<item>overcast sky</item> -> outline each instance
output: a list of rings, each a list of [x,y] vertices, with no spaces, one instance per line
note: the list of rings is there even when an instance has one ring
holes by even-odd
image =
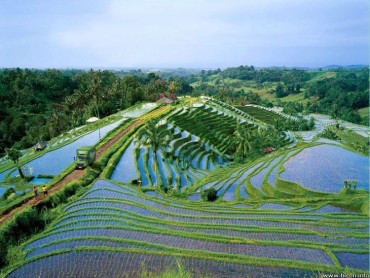
[[[267,66],[303,66],[316,67],[335,64],[345,65],[358,64],[369,64],[369,0],[188,0],[46,0],[0,0],[0,67],[65,68],[94,67],[165,67],[212,68],[244,65]]]

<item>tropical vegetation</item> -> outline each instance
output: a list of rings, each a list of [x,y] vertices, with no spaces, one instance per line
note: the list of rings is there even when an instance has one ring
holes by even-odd
[[[368,127],[337,121],[341,114],[329,115],[307,114],[314,99],[323,104],[329,95],[311,95],[311,84],[331,82],[349,96],[362,96],[363,69],[312,70],[275,68],[258,70],[251,65],[223,70],[183,71],[178,75],[168,72],[154,73],[138,71],[72,71],[2,70],[1,101],[10,105],[2,108],[6,141],[2,141],[3,157],[0,161],[0,218],[0,273],[2,277],[50,276],[75,276],[94,277],[103,275],[137,277],[238,277],[247,273],[253,277],[309,277],[340,273],[366,275],[369,269],[369,230]],[[78,144],[95,145],[97,158],[92,165],[83,170],[75,170],[73,156]],[[48,147],[41,151],[25,150],[39,140],[48,140]],[[48,188],[49,194],[32,197],[31,186]],[[22,178],[22,169],[32,169],[35,174],[32,181]],[[177,100],[169,104],[153,102],[164,96]],[[31,135],[35,117],[39,120],[40,132]],[[298,105],[288,104],[287,98],[304,97]],[[13,90],[19,99],[10,104],[9,90]],[[100,118],[96,123],[86,125],[86,119],[92,116]],[[14,122],[21,121],[17,132],[9,128]],[[35,96],[43,100],[44,107],[33,100]],[[281,108],[271,106],[282,102]],[[27,101],[28,89],[32,97]],[[357,86],[346,86],[353,81]],[[54,88],[52,78],[56,79]]]

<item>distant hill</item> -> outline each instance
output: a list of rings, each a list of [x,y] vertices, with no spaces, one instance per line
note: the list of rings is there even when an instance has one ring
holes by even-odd
[[[358,69],[366,67],[369,67],[369,65],[366,65],[361,64],[357,65],[330,65],[323,67],[321,67],[321,69],[328,70],[336,69],[340,68],[347,69]]]

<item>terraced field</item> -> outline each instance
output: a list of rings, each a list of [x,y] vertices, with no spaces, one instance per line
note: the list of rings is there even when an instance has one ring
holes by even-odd
[[[289,160],[284,165],[286,170],[279,176],[283,179],[295,181],[304,186],[313,190],[324,192],[338,192],[343,186],[343,180],[348,179],[357,180],[359,189],[369,189],[369,159],[366,157],[346,150],[336,146],[321,145],[314,147],[305,149]]]
[[[7,277],[35,277],[42,272],[46,277],[67,276],[80,276],[88,277],[106,275],[107,271],[114,275],[139,275],[141,262],[153,272],[158,272],[174,263],[174,257],[181,259],[187,268],[193,272],[214,277],[237,277],[246,270],[253,277],[289,274],[290,277],[299,277],[304,274],[309,276],[316,275],[318,270],[329,272],[336,272],[342,267],[349,267],[355,271],[368,270],[368,225],[366,216],[358,214],[312,212],[299,212],[291,209],[284,212],[266,206],[259,209],[245,208],[233,208],[222,205],[196,205],[182,201],[149,196],[130,186],[117,184],[104,180],[97,180],[82,198],[64,207],[65,214],[46,231],[26,244],[24,249],[27,253],[25,264],[10,273]]]
[[[253,117],[263,122],[270,124],[274,124],[275,120],[283,118],[283,116],[277,113],[261,107],[250,105],[246,106],[241,106],[237,108],[239,109]]]
[[[247,130],[260,132],[268,122],[217,100],[202,98],[177,107],[164,106],[148,114],[140,114],[140,123],[155,117],[156,129],[170,135],[166,147],[155,150],[154,146],[141,143],[147,126],[139,127],[125,136],[100,174],[99,178],[66,203],[57,218],[41,233],[31,238],[21,246],[25,256],[1,273],[8,277],[144,277],[147,272],[154,274],[176,266],[180,262],[194,277],[316,277],[328,273],[338,273],[364,274],[369,272],[369,215],[361,208],[349,210],[348,201],[351,196],[356,202],[369,194],[368,158],[345,149],[343,144],[335,141],[297,142],[290,144],[292,138],[280,136],[284,146],[269,154],[258,154],[255,159],[241,163],[233,161],[233,154],[228,145],[240,126]],[[358,190],[341,194],[343,179],[358,179]],[[205,191],[214,188],[218,198],[214,203],[201,201]]]

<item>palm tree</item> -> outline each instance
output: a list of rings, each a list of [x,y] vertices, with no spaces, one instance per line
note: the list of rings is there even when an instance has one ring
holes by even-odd
[[[219,154],[213,150],[212,149],[209,155],[209,158],[208,159],[213,162],[213,163],[216,167],[216,163],[218,163],[218,159],[217,161]]]
[[[10,148],[6,148],[5,151],[8,157],[14,162],[16,167],[18,170],[19,174],[22,179],[26,178],[25,177],[19,165],[19,157],[20,159],[22,155],[21,153],[18,149]]]
[[[93,109],[95,110],[96,116],[99,120],[100,119],[99,110],[100,103],[102,98],[102,88],[101,83],[102,83],[100,71],[96,72],[92,70],[90,72],[92,76],[92,77],[89,84],[88,90],[88,94],[91,98],[93,101]],[[100,124],[99,127],[99,140],[101,136],[100,131]]]
[[[244,159],[250,151],[251,149],[250,139],[250,135],[248,131],[244,128],[237,124],[237,125],[236,129],[231,137],[230,136],[229,143],[229,150],[234,153],[234,155],[238,158],[242,158],[244,161]]]
[[[154,120],[149,120],[146,124],[145,128],[140,139],[140,145],[146,147],[151,147],[153,152],[153,156],[156,178],[156,182],[155,186],[157,186],[158,177],[157,168],[156,166],[157,162],[156,154],[159,149],[164,153],[169,145],[169,143],[172,139],[172,135],[169,130],[165,129],[161,129]]]

